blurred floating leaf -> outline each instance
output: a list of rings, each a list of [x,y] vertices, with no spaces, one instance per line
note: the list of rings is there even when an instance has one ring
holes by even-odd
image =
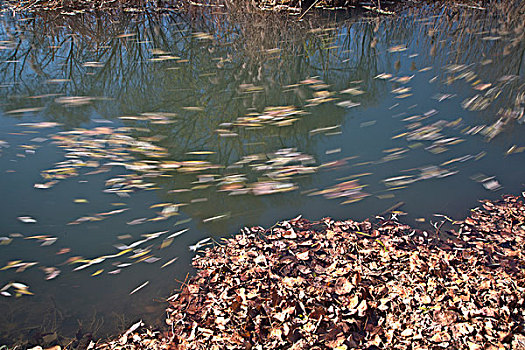
[[[48,189],[55,185],[55,184],[59,182],[54,180],[53,181],[49,181],[45,183],[39,184],[40,183],[34,184],[34,188],[41,189]]]
[[[19,216],[21,217],[16,218],[20,221],[24,223],[35,223],[37,222],[36,219],[33,218],[29,216]]]
[[[149,284],[149,281],[147,281],[145,282],[130,292],[129,295],[131,295],[135,293],[143,288]]]
[[[170,265],[175,262],[178,258],[176,257],[172,259],[162,265],[161,268],[164,268]]]
[[[365,93],[366,92],[355,88],[347,88],[349,89],[342,90],[341,93],[348,94],[355,96],[361,95]]]
[[[166,239],[161,243],[160,248],[161,249],[163,249],[169,246],[173,243],[173,238],[169,238],[171,239]]]
[[[25,126],[35,128],[48,128],[55,127],[61,125],[60,123],[52,122],[40,122],[38,123],[22,123],[17,125],[21,126]]]
[[[407,47],[403,45],[398,45],[396,46],[390,47],[388,50],[388,52],[392,53],[396,52],[400,52],[408,50],[407,49]]]
[[[55,99],[55,103],[62,104],[67,107],[72,107],[83,106],[89,104],[95,100],[97,98],[85,96],[67,96],[63,97],[59,97]]]
[[[188,152],[185,154],[192,155],[209,155],[217,153],[213,151],[190,151],[192,152]]]
[[[102,62],[90,61],[92,62],[87,62],[83,63],[84,68],[85,67],[96,68],[100,68],[104,67],[104,63]]]
[[[228,218],[231,214],[229,213],[225,213],[227,214],[223,214],[207,218],[202,220],[203,223],[205,223],[218,220]]]
[[[45,279],[47,280],[51,280],[54,279],[59,276],[61,272],[62,271],[55,267],[42,267],[41,269],[43,270],[46,275]]]
[[[38,112],[44,109],[44,107],[27,107],[29,108],[24,108],[13,110],[7,111],[3,113],[10,114],[16,114],[31,113]]]
[[[7,237],[0,237],[0,245],[4,245],[2,246],[9,245],[13,240],[14,239]]]
[[[194,111],[198,112],[200,111],[204,111],[204,108],[203,107],[193,106],[187,106],[185,107],[181,107],[185,110],[190,111]]]
[[[90,275],[92,276],[96,276],[101,274],[104,270],[105,269],[100,269],[95,272]]]
[[[480,83],[475,85],[472,87],[476,90],[481,91],[485,90],[493,85],[489,83],[488,84],[484,84]]]

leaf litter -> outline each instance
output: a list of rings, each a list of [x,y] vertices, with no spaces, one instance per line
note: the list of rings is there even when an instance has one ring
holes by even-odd
[[[118,348],[127,344],[140,348],[153,347],[163,349],[283,349],[375,349],[379,348],[420,349],[452,348],[457,349],[518,349],[524,346],[525,332],[522,326],[525,319],[525,260],[523,255],[525,239],[525,205],[522,198],[508,195],[497,201],[483,200],[464,221],[454,221],[446,234],[415,229],[392,218],[377,217],[376,221],[335,220],[328,218],[312,222],[300,217],[278,223],[268,229],[260,227],[243,228],[237,235],[207,249],[192,261],[198,273],[182,284],[180,291],[168,298],[167,319],[169,329],[153,331],[142,324],[133,327],[116,340],[97,345],[97,349]]]

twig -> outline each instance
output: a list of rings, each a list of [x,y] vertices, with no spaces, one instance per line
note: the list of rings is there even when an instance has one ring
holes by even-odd
[[[438,228],[436,224],[436,236],[439,236],[440,230],[443,225],[445,222],[445,220],[442,220]]]
[[[486,10],[486,8],[482,7],[469,5],[465,4],[455,4],[455,6],[467,7],[468,8],[480,10]]]
[[[314,7],[319,1],[320,0],[315,0],[310,7],[308,7],[306,11],[302,14],[301,15],[298,19],[298,21],[302,20],[302,19],[308,11]]]
[[[378,215],[383,216],[401,207],[405,204],[403,201],[401,201],[384,211],[380,214]]]

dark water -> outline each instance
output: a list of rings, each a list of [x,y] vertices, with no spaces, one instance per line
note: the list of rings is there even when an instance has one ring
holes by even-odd
[[[510,15],[501,18],[485,11],[435,8],[390,19],[364,18],[313,18],[300,22],[283,22],[255,15],[229,16],[214,10],[199,14],[42,17],[27,18],[3,16],[0,31],[0,266],[0,288],[14,281],[29,286],[4,288],[0,303],[0,344],[19,341],[57,330],[64,337],[72,337],[79,328],[100,337],[122,329],[140,317],[155,325],[163,323],[163,301],[191,272],[192,244],[209,237],[218,240],[250,225],[268,226],[279,220],[301,215],[311,219],[326,217],[366,219],[400,203],[400,220],[432,231],[439,212],[460,220],[482,198],[496,199],[504,193],[518,194],[525,188],[524,61],[523,21]]]

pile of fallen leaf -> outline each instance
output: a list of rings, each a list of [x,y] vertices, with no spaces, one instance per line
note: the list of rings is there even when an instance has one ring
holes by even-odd
[[[164,334],[161,331],[148,328],[142,321],[139,321],[134,324],[118,338],[112,341],[101,344],[96,344],[93,342],[89,343],[85,349],[161,349],[167,349],[171,348],[168,344]],[[70,347],[66,347],[68,350]],[[45,350],[51,350],[50,348]]]
[[[243,229],[241,233],[207,250],[193,261],[198,274],[183,285],[180,292],[169,299],[167,323],[170,330],[152,346],[143,343],[137,334],[135,343],[116,342],[112,345],[135,348],[210,349],[440,349],[525,349],[524,317],[525,313],[525,205],[519,197],[507,196],[499,202],[484,201],[464,222],[454,222],[445,241],[437,239],[441,225],[435,233],[416,230],[393,219],[380,219],[379,223],[325,220],[310,222],[301,218],[281,222],[267,230],[257,227]]]

